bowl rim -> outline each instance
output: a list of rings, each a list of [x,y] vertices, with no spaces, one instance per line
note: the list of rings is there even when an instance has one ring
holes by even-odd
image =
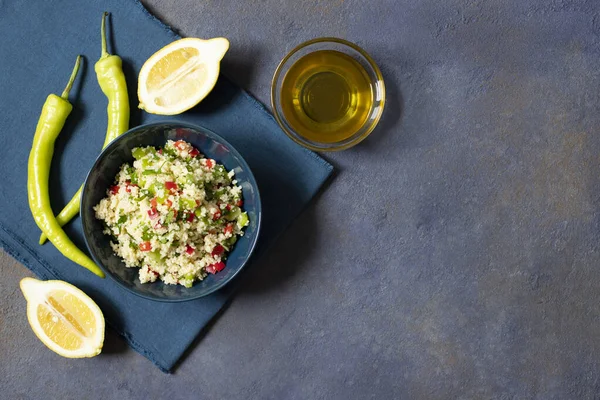
[[[81,194],[80,205],[80,217],[83,229],[83,235],[85,244],[94,261],[118,286],[135,295],[148,300],[166,303],[175,303],[195,300],[209,295],[219,290],[232,281],[242,271],[254,254],[262,226],[262,201],[256,180],[252,171],[246,161],[236,149],[225,139],[211,130],[201,125],[173,120],[166,120],[142,124],[131,128],[111,141],[100,153],[96,158],[92,166],[86,175]],[[87,232],[84,226],[84,220],[81,215],[83,208],[83,200],[86,195],[91,173],[98,165],[103,157],[115,146],[117,142],[141,129],[156,127],[162,125],[175,125],[178,127],[189,128],[207,133],[210,138],[225,145],[240,161],[241,166],[248,171],[249,180],[251,185],[256,188],[257,204],[257,224],[256,233],[250,245],[249,255],[240,266],[236,272],[228,279],[221,282],[200,295],[194,296],[187,298],[160,298],[144,294],[131,287],[126,285],[114,276],[99,260],[89,243]]]
[[[386,101],[386,91],[383,76],[378,66],[372,57],[366,51],[356,44],[344,39],[333,37],[319,37],[301,43],[288,52],[284,58],[279,63],[271,80],[271,106],[275,120],[288,137],[298,144],[311,150],[321,152],[332,152],[345,150],[354,146],[361,142],[368,137],[379,123],[385,107]],[[341,146],[335,146],[334,142],[332,147],[324,148],[313,145],[313,143],[324,143],[322,142],[313,142],[306,140],[301,140],[295,132],[291,132],[285,125],[284,118],[280,113],[277,105],[275,101],[276,95],[276,84],[282,72],[283,68],[291,57],[304,48],[317,43],[334,43],[343,45],[351,48],[364,57],[376,76],[380,85],[381,97],[380,101],[381,105],[378,113],[365,132],[354,140],[347,143]]]

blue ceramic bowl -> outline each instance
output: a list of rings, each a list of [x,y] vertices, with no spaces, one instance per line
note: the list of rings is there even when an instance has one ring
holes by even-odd
[[[247,164],[238,152],[221,137],[207,129],[181,122],[163,122],[144,125],[132,129],[111,142],[99,156],[86,178],[81,199],[81,217],[86,244],[95,262],[104,270],[106,274],[127,290],[135,294],[148,299],[166,302],[175,302],[191,300],[207,295],[221,288],[240,272],[250,257],[257,241],[261,222],[261,204],[258,188],[254,177]],[[165,285],[160,281],[142,284],[138,278],[138,268],[126,268],[121,259],[114,254],[110,246],[110,238],[102,233],[103,223],[96,219],[93,209],[106,194],[107,188],[112,185],[114,179],[123,163],[130,163],[134,161],[131,150],[140,146],[163,146],[167,140],[180,140],[185,140],[198,148],[200,152],[222,164],[229,170],[234,170],[236,179],[242,188],[244,204],[243,208],[248,214],[251,223],[246,227],[244,236],[239,239],[228,256],[225,269],[194,284],[190,289],[179,285]]]

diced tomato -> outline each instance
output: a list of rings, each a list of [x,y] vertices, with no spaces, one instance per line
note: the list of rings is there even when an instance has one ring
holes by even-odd
[[[135,184],[131,184],[131,182],[132,181],[128,180],[124,183],[126,184],[125,188],[127,193],[131,193],[131,187],[137,187],[137,185]]]
[[[190,245],[186,245],[186,252],[189,256],[190,255],[194,254],[195,250]]]
[[[154,208],[151,209],[147,211],[147,212],[150,219],[153,220],[159,217],[159,215],[158,211]]]
[[[163,150],[161,147],[158,151],[158,153],[162,155],[163,154]]]
[[[208,159],[207,158],[206,163],[207,168],[212,169],[214,166],[214,161],[210,159]]]
[[[217,272],[222,271],[225,267],[226,266],[224,262],[220,262],[216,263],[215,267]]]
[[[173,212],[173,218],[176,219],[178,214],[178,211],[174,209],[172,210]]]
[[[110,187],[110,190],[109,188],[111,194],[114,195],[118,193],[120,188],[119,185],[114,185]]]
[[[189,214],[186,219],[188,223],[189,221],[190,223],[194,221],[194,217],[195,217],[194,213],[189,213]]]
[[[242,207],[243,205],[243,199],[242,201],[241,199],[237,201],[236,204],[237,207]]]
[[[221,262],[220,262],[213,264],[209,265],[206,267],[206,271],[212,274],[214,274],[218,272],[223,270],[225,267],[225,263]]]
[[[215,256],[219,256],[223,254],[225,249],[224,248],[222,245],[218,244],[213,248],[211,255],[214,257]]]
[[[142,243],[140,243],[139,246],[140,251],[147,252],[145,251],[150,251],[152,248],[151,243],[148,241]]]
[[[227,234],[227,233],[232,234],[233,232],[233,224],[228,224],[224,229],[224,233]]]
[[[167,181],[169,182],[165,182],[165,188],[171,192],[171,193],[175,193],[177,191],[178,187],[176,183],[171,181]]]
[[[201,203],[200,200],[195,200],[196,204],[196,206],[200,206]]]
[[[219,220],[217,219],[221,218],[221,216],[222,214],[220,210],[217,210],[217,211],[213,213],[213,220]]]
[[[152,209],[156,210],[157,206],[157,199],[155,198],[153,198],[150,202]]]
[[[231,205],[227,204],[226,206],[226,210],[229,211],[231,210]]]
[[[166,202],[167,207],[170,208],[171,208],[173,204],[171,200],[167,199]]]
[[[189,153],[189,155],[193,158],[197,157],[199,155],[199,151],[195,148],[193,148]]]
[[[186,143],[184,142],[185,141],[179,140],[174,143],[174,147],[182,151],[186,149]]]

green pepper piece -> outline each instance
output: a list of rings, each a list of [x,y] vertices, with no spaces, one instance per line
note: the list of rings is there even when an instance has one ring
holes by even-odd
[[[163,195],[161,196],[156,196],[157,203],[162,205],[163,204],[164,204],[167,199],[169,195],[167,191],[163,191]]]
[[[170,210],[167,215],[165,219],[165,224],[167,224],[173,222],[176,218],[175,214],[175,210]]]
[[[220,199],[222,195],[224,195],[226,191],[225,188],[220,188],[214,192],[214,199]]]
[[[140,195],[136,198],[135,199],[137,202],[141,201],[147,197],[148,197],[147,190],[140,190]]]
[[[133,155],[134,159],[139,160],[143,158],[147,153],[147,151],[143,148],[139,147],[132,149],[132,157]]]
[[[247,213],[248,212],[244,212],[238,217],[237,224],[237,225],[240,229],[248,225],[249,223],[249,219]]]
[[[165,146],[163,149],[163,154],[168,160],[172,160],[176,158],[177,158],[177,152],[170,146]]]
[[[150,252],[149,251],[148,255],[150,259],[155,265],[159,263],[162,259],[161,255],[160,254],[160,250],[154,250]]]
[[[237,236],[233,235],[235,236],[233,236],[229,238],[225,241],[227,245],[231,247],[232,246],[237,242]]]
[[[241,214],[241,210],[239,207],[235,206],[231,208],[231,210],[224,215],[224,218],[229,221],[233,221],[237,219]]]
[[[157,184],[153,183],[147,189],[150,196],[155,196],[157,190],[156,189],[156,185]]]
[[[154,234],[150,231],[149,227],[145,226],[143,229],[142,236],[142,240],[147,241],[151,240],[153,238]]]
[[[138,177],[136,171],[133,167],[128,166],[126,169],[126,172],[130,179],[131,183],[137,185],[138,183]]]
[[[194,199],[186,198],[180,198],[180,206],[184,206],[179,208],[182,208],[192,210],[196,208],[196,202]]]

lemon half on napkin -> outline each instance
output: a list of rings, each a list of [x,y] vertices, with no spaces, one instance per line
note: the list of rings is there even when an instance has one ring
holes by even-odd
[[[60,355],[69,358],[76,358],[93,357],[101,352],[104,339],[105,323],[102,312],[95,302],[81,290],[66,282],[57,280],[43,281],[31,278],[23,278],[20,283],[21,289],[27,301],[27,315],[30,326],[38,338],[50,349]]]
[[[229,48],[229,41],[224,38],[217,38],[206,40],[195,38],[185,38],[173,42],[159,50],[146,61],[140,71],[138,79],[138,89],[139,107],[152,114],[171,115],[179,114],[193,107],[206,97],[216,84],[220,69],[220,62]]]

